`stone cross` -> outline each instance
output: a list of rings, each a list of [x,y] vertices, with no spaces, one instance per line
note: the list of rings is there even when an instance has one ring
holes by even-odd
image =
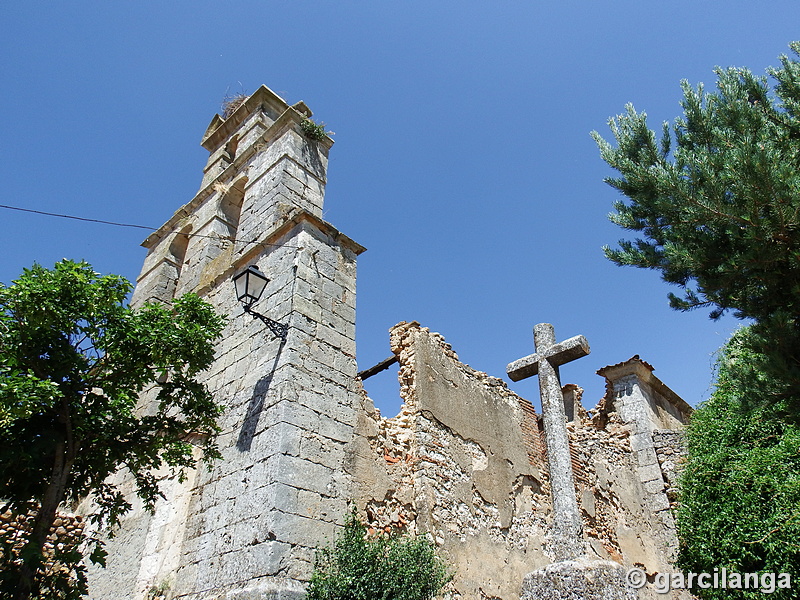
[[[587,355],[590,351],[588,343],[583,336],[577,336],[556,344],[553,326],[547,322],[534,326],[534,341],[536,353],[511,363],[507,367],[507,373],[514,382],[538,374],[553,505],[552,548],[556,561],[572,559],[584,554],[583,543],[582,522],[577,503],[567,430],[563,396],[560,383],[558,366]]]

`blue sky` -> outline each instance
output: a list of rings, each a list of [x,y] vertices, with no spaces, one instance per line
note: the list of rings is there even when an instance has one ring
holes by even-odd
[[[207,154],[198,141],[226,93],[251,92],[264,83],[291,103],[303,100],[334,133],[324,217],[368,249],[359,259],[357,336],[359,368],[366,368],[389,356],[387,329],[400,320],[416,320],[445,336],[465,363],[502,378],[507,363],[533,351],[532,328],[536,322],[553,322],[558,339],[584,334],[593,354],[562,368],[562,381],[584,386],[589,407],[603,395],[603,381],[594,371],[638,354],[656,367],[655,374],[693,405],[709,394],[713,354],[737,324],[732,318],[712,323],[704,312],[676,313],[667,307],[668,286],[653,272],[613,266],[599,249],[625,235],[605,218],[618,194],[601,180],[613,174],[600,158],[589,131],[608,132],[606,122],[629,102],[647,112],[654,127],[679,115],[680,79],[714,84],[713,66],[747,66],[761,74],[800,35],[798,2],[633,2],[273,2],[257,1],[6,3],[0,10],[4,33],[0,40],[0,135],[0,204],[158,227],[197,192]],[[8,283],[34,261],[49,266],[62,257],[87,260],[102,272],[115,272],[135,280],[144,257],[144,232],[0,210],[0,281]],[[385,413],[397,410],[396,370],[368,379],[367,389]],[[509,384],[531,400],[539,396],[535,380]]]

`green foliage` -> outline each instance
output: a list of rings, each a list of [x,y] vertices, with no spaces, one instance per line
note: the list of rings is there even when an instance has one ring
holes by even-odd
[[[658,270],[666,282],[682,287],[682,297],[670,293],[670,304],[679,311],[708,306],[714,319],[731,310],[736,317],[757,320],[759,333],[768,340],[776,365],[773,371],[792,385],[793,393],[800,391],[800,61],[783,55],[781,68],[767,70],[775,85],[743,68],[716,69],[717,89],[713,92],[682,82],[684,115],[671,127],[664,122],[661,138],[647,126],[646,116],[629,105],[626,113],[609,122],[617,147],[593,133],[605,161],[622,175],[605,180],[628,198],[617,202],[611,221],[641,236],[634,240],[622,240],[618,249],[605,248],[607,257],[618,264]],[[800,41],[789,45],[795,54],[800,53]]]
[[[319,141],[327,137],[328,133],[325,129],[325,123],[317,123],[310,119],[305,119],[300,122],[300,126],[305,136],[314,141]]]
[[[719,357],[716,389],[710,399],[698,408],[688,429],[689,458],[681,477],[681,492],[678,516],[678,531],[681,542],[678,565],[686,571],[713,573],[715,568],[741,573],[765,572],[790,573],[794,584],[800,580],[800,426],[784,421],[780,404],[769,406],[753,402],[751,398],[770,393],[770,387],[782,385],[758,367],[764,358],[754,347],[754,335],[749,327],[738,331],[723,349]],[[695,590],[703,599],[743,598],[762,598],[761,591]],[[778,589],[770,598],[796,598],[796,591]]]
[[[739,573],[789,572],[796,582],[800,573],[800,356],[800,61],[783,55],[780,68],[767,70],[773,82],[740,68],[716,69],[718,87],[712,92],[682,82],[684,115],[671,126],[665,122],[660,137],[647,126],[646,115],[628,106],[627,113],[609,121],[616,147],[594,134],[604,160],[622,175],[606,181],[628,198],[616,203],[610,220],[641,237],[620,241],[619,249],[604,248],[608,258],[618,264],[658,270],[666,282],[682,287],[682,296],[670,294],[670,304],[679,311],[708,306],[714,319],[729,311],[739,318],[755,320],[753,325],[736,333],[720,354],[716,391],[694,414],[688,431],[689,459],[682,477],[678,521],[680,545],[679,565],[686,571],[711,573],[722,568]],[[695,590],[704,598],[758,598],[761,591]],[[772,598],[796,598],[790,591],[776,590]],[[800,54],[800,42],[789,44],[795,55]]]
[[[412,538],[377,535],[369,538],[365,527],[354,514],[350,514],[333,547],[320,550],[317,557],[317,564],[308,589],[307,600],[429,600],[435,597],[452,577],[444,563],[436,554],[432,543],[421,537]]]
[[[79,563],[81,556],[73,556],[74,578],[58,593],[54,577],[63,583],[65,575],[48,575],[42,550],[59,504],[76,501],[91,493],[96,498],[97,510],[90,519],[112,528],[130,507],[122,492],[107,478],[123,468],[131,473],[145,505],[151,509],[159,495],[157,470],[167,466],[171,477],[196,464],[189,435],[202,440],[204,461],[219,456],[214,443],[220,409],[197,377],[213,360],[213,341],[219,337],[224,322],[208,304],[191,294],[175,300],[172,306],[150,305],[134,311],[123,304],[132,286],[122,276],[100,276],[87,264],[63,260],[52,271],[35,264],[9,287],[0,285],[0,473],[0,496],[16,515],[33,509],[37,513],[24,547],[4,554],[0,592],[14,593],[14,598],[77,598],[85,588],[85,570]],[[152,410],[137,410],[138,399],[144,391],[152,402]],[[102,563],[103,550],[95,543],[91,559]]]

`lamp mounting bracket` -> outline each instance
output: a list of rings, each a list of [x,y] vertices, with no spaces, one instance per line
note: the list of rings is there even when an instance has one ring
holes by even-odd
[[[248,304],[243,305],[244,311],[251,315],[255,319],[261,320],[272,332],[275,336],[283,340],[286,340],[288,329],[288,325],[279,323],[270,318],[255,311]]]

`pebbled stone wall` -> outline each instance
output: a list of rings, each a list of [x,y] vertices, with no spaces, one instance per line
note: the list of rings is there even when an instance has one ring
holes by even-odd
[[[70,572],[64,565],[56,560],[55,555],[56,551],[69,551],[83,544],[85,523],[81,515],[75,515],[59,511],[51,528],[44,546],[44,570],[49,573]],[[28,539],[32,530],[36,512],[32,510],[24,514],[17,514],[10,510],[5,510],[0,516],[0,538],[6,546],[2,549],[10,561],[18,564],[20,553]]]

